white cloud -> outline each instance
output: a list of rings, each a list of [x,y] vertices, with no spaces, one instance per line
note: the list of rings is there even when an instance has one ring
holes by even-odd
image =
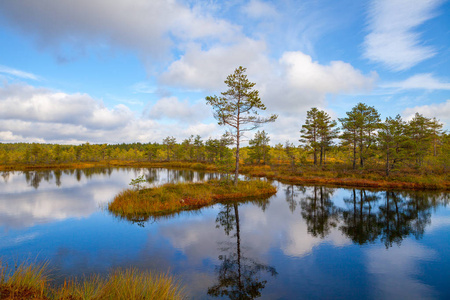
[[[144,142],[160,142],[165,136],[173,136],[180,140],[197,133],[203,137],[221,135],[215,123],[199,123],[212,114],[205,104],[199,102],[193,105],[170,98],[163,99],[150,110],[154,119],[142,118],[137,118],[131,110],[124,105],[120,104],[111,109],[86,94],[69,94],[23,84],[10,84],[0,88],[0,142],[40,142],[70,144],[77,144],[86,142],[99,143]],[[161,116],[176,121],[169,124],[165,123]],[[186,122],[193,123],[186,127]]]
[[[375,73],[365,75],[347,63],[340,61],[333,61],[328,65],[324,65],[312,60],[312,57],[301,52],[285,52],[278,61],[270,61],[265,54],[265,42],[245,39],[238,44],[228,47],[218,47],[207,50],[202,50],[198,47],[193,47],[187,51],[185,55],[171,65],[166,73],[161,76],[161,82],[169,85],[182,86],[186,88],[222,91],[227,89],[223,82],[227,75],[231,74],[236,67],[240,65],[247,67],[247,74],[250,81],[256,82],[255,89],[259,90],[262,101],[267,107],[267,114],[275,113],[280,115],[279,119],[273,124],[267,125],[262,128],[272,135],[272,144],[283,143],[288,139],[292,142],[297,143],[300,127],[308,110],[312,107],[326,108],[325,102],[327,94],[351,93],[370,90],[379,76]],[[252,138],[254,133],[249,133],[246,138]],[[160,115],[159,109],[154,115]],[[161,112],[165,105],[161,104]],[[294,128],[294,130],[286,130],[286,128]]]
[[[175,40],[180,41],[191,41],[201,39],[214,39],[224,41],[228,41],[234,38],[239,28],[225,21],[211,17],[204,7],[193,5],[189,7],[183,3],[175,0],[138,0],[134,1],[122,0],[111,1],[107,0],[78,0],[75,5],[72,0],[43,0],[38,2],[31,0],[22,0],[18,1],[0,1],[0,13],[15,27],[22,31],[35,37],[39,47],[53,49],[64,59],[63,46],[70,45],[75,53],[83,53],[86,48],[97,45],[102,47],[117,46],[136,51],[144,57],[162,58],[167,55],[167,51]]]
[[[364,56],[372,61],[381,63],[393,70],[398,71],[408,69],[421,62],[435,55],[435,51],[432,47],[423,45],[420,39],[420,35],[416,30],[417,27],[435,16],[434,11],[438,5],[443,1],[439,0],[423,0],[412,3],[408,0],[372,0],[368,13],[368,28],[370,32],[365,38],[364,43]]]
[[[191,125],[182,131],[182,133],[184,137],[188,137],[191,135],[199,135],[205,139],[205,140],[210,137],[213,138],[220,138],[223,132],[223,128],[219,128],[219,126],[215,123],[203,124],[205,123],[197,123],[199,124],[195,124]]]
[[[68,94],[22,84],[13,84],[0,87],[0,118],[4,120],[22,120],[44,122],[74,124],[82,124],[91,129],[113,129],[124,126],[133,116],[131,111],[125,106],[120,104],[113,109],[109,109],[105,107],[98,101],[85,94]]]
[[[328,65],[322,65],[317,62],[313,61],[311,57],[301,52],[285,52],[279,61],[277,69],[268,73],[273,77],[267,77],[264,82],[261,94],[267,101],[268,107],[283,113],[288,116],[294,116],[305,112],[312,107],[324,107],[326,95],[328,94],[349,93],[371,89],[374,83],[377,79],[377,74],[373,73],[367,76],[363,74],[349,64],[341,61],[333,61]]]
[[[175,97],[166,97],[159,100],[151,107],[149,112],[149,116],[154,119],[161,119],[166,118],[189,123],[198,122],[212,116],[211,111],[206,105],[205,101],[199,102],[192,105],[186,100],[180,101]]]
[[[41,143],[45,143],[45,141],[44,139],[35,137],[35,138],[26,139],[22,136],[18,135],[16,135],[11,131],[0,131],[0,141],[8,143],[15,143],[22,142],[25,140],[29,141],[27,142]]]
[[[327,65],[322,65],[317,62],[313,61],[311,57],[301,52],[285,52],[279,61],[272,62],[264,55],[265,49],[265,42],[246,39],[231,47],[219,47],[204,51],[197,47],[190,48],[183,57],[173,63],[161,77],[163,83],[177,86],[181,85],[187,88],[215,90],[225,90],[224,80],[237,66],[242,65],[246,67],[249,80],[257,83],[255,88],[260,91],[262,102],[268,105],[268,111],[277,113],[296,114],[303,112],[314,106],[324,106],[326,94],[350,93],[358,91],[371,89],[377,77],[376,72],[366,76],[349,64],[341,61],[334,61]]]
[[[416,106],[412,108],[406,108],[402,113],[403,116],[405,116],[405,119],[411,119],[417,111],[418,112],[426,117],[431,118],[435,117],[442,122],[446,123],[448,126],[450,123],[450,99],[444,102],[431,104],[430,105]]]
[[[422,74],[417,74],[403,81],[394,82],[386,83],[381,85],[382,88],[389,88],[410,89],[415,89],[438,90],[450,90],[450,82],[444,82],[441,80],[436,78],[430,73],[424,73]]]
[[[251,70],[252,74],[256,74],[268,71],[269,62],[267,58],[264,54],[266,47],[265,41],[258,41],[251,39],[245,38],[234,44],[228,46],[218,45],[206,50],[201,49],[200,45],[192,45],[188,47],[185,54],[178,60],[172,63],[167,70],[160,78],[161,83],[173,86],[179,86],[194,89],[203,89],[212,90],[224,87],[223,83],[227,76],[240,66],[244,66]]]
[[[332,93],[351,92],[357,90],[371,89],[376,74],[372,74],[372,77],[365,77],[360,71],[353,68],[350,64],[340,61],[332,61],[329,66],[322,65],[317,62],[312,61],[311,56],[298,52],[285,52],[280,60],[281,65],[285,68],[286,79],[288,80],[288,84],[299,89],[306,89],[315,92],[324,93]]]

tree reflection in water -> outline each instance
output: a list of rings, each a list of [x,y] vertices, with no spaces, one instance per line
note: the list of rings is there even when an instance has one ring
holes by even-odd
[[[225,246],[220,248],[220,250],[227,253],[219,255],[220,265],[216,267],[216,272],[218,276],[218,283],[208,289],[208,295],[216,297],[227,297],[230,299],[253,299],[261,296],[261,290],[265,288],[267,280],[260,278],[266,273],[272,276],[278,275],[274,267],[262,264],[251,258],[245,256],[242,250],[241,241],[239,210],[239,203],[232,204],[225,204],[216,219],[217,228],[223,227],[226,235],[229,236],[234,231],[236,232],[230,237],[237,240],[228,242]],[[266,207],[267,203],[258,205],[262,208]],[[268,202],[267,200],[262,202]]]
[[[285,194],[286,200],[289,205],[289,209],[293,214],[297,206],[297,202],[295,198],[296,198],[298,194],[295,191],[296,188],[304,194],[305,194],[306,190],[305,187],[301,186],[296,186],[291,184],[290,186],[289,184],[285,190]]]
[[[330,233],[330,229],[336,227],[339,219],[339,211],[331,200],[331,196],[335,190],[320,186],[314,186],[312,196],[307,196],[300,201],[302,212],[301,211],[302,216],[306,222],[308,231],[312,236],[324,238]]]
[[[346,208],[337,208],[331,199],[334,189],[315,185],[309,195],[306,191],[300,201],[301,209],[301,214],[307,225],[307,232],[315,237],[325,238],[332,228],[338,227],[341,232],[355,243],[361,245],[369,243],[374,243],[379,240],[388,248],[395,244],[400,245],[403,239],[411,235],[418,239],[422,238],[426,227],[431,221],[431,210],[439,205],[448,203],[449,199],[448,195],[444,193],[425,191],[368,191],[364,189],[352,189],[349,197],[343,199],[347,206]],[[286,190],[286,199],[291,210],[296,208],[294,186],[289,186]]]
[[[353,189],[351,198],[344,198],[344,202],[350,207],[347,210],[343,209],[341,216],[343,224],[340,228],[341,231],[355,243],[362,245],[369,242],[373,242],[378,238],[380,231],[377,225],[377,217],[376,212],[373,208],[373,204],[379,200],[375,194],[368,196],[365,190],[359,190]]]
[[[53,172],[48,170],[43,170],[45,171],[26,171],[24,172],[26,181],[27,183],[28,184],[36,189],[38,189],[40,184],[42,180],[44,180],[48,182],[53,178]]]
[[[10,172],[8,171],[3,171],[1,174],[2,177],[5,183],[7,183],[9,179],[10,175]]]
[[[386,191],[385,202],[380,208],[379,216],[381,231],[381,239],[387,248],[391,247],[395,243],[399,245],[405,236],[414,235],[417,239],[422,238],[426,225],[430,224],[432,203],[428,197],[421,197],[421,192],[414,192],[410,197],[406,197],[398,192]]]

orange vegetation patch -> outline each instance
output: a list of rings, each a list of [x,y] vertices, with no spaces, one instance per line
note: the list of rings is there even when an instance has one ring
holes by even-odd
[[[450,180],[448,180],[448,176],[431,174],[425,175],[410,173],[397,173],[390,177],[386,177],[376,172],[359,170],[353,171],[321,170],[317,168],[298,168],[297,172],[293,172],[286,166],[269,167],[267,166],[244,166],[241,170],[243,174],[258,177],[265,177],[269,179],[278,180],[282,182],[294,184],[313,184],[358,187],[366,187],[388,189],[392,188],[399,189],[418,189],[441,190],[450,190]]]
[[[261,180],[239,181],[236,186],[230,181],[224,181],[212,180],[204,183],[188,183],[168,184],[155,188],[146,189],[138,191],[127,189],[118,194],[108,206],[109,211],[118,216],[127,218],[142,215],[164,215],[168,213],[197,208],[213,204],[220,201],[234,199],[240,199],[244,198],[275,194],[277,190],[271,183]]]

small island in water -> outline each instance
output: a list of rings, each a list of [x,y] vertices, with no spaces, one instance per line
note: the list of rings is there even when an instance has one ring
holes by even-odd
[[[210,180],[206,182],[196,183],[169,183],[158,187],[142,189],[127,189],[116,195],[113,201],[108,204],[108,210],[115,215],[130,220],[137,220],[147,216],[163,216],[185,210],[195,209],[214,204],[221,201],[232,200],[239,200],[253,198],[263,196],[270,196],[276,193],[277,189],[270,182],[262,180],[251,180],[245,181],[239,180],[235,183],[230,180]]]

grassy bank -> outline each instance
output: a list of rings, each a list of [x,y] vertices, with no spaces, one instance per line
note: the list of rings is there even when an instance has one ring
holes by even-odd
[[[242,173],[250,176],[264,177],[277,180],[285,183],[296,184],[312,184],[353,187],[364,187],[388,189],[392,188],[399,189],[418,189],[441,190],[450,190],[450,179],[449,174],[422,174],[412,171],[396,173],[388,177],[374,170],[355,170],[326,170],[314,168],[299,168],[293,172],[288,166],[280,165],[282,166],[244,166],[240,169]]]
[[[117,270],[112,271],[106,278],[95,275],[80,281],[73,280],[65,281],[63,285],[54,287],[51,283],[51,279],[46,265],[22,264],[13,271],[9,273],[2,265],[0,276],[0,299],[23,299],[46,300],[59,299],[57,300],[122,299],[184,299],[183,290],[173,277],[166,275],[157,275],[147,271],[139,271],[135,269]]]
[[[140,216],[151,215],[163,215],[189,209],[193,209],[213,204],[221,201],[233,199],[239,199],[271,195],[276,193],[276,188],[268,182],[259,180],[239,181],[237,187],[230,181],[224,181],[212,180],[204,183],[188,183],[166,184],[160,187],[145,189],[139,191],[130,189],[125,190],[118,194],[108,206],[108,210],[117,216],[135,219],[139,219]]]
[[[241,165],[240,173],[251,176],[264,177],[287,183],[298,184],[314,184],[338,186],[382,188],[411,189],[450,190],[450,174],[441,174],[421,172],[417,170],[404,170],[393,172],[391,176],[387,177],[379,170],[350,170],[334,165],[330,165],[323,169],[310,166],[299,166],[293,172],[289,165],[285,164],[279,164],[275,165]],[[213,164],[192,162],[170,161],[166,162],[128,161],[112,160],[108,161],[73,163],[50,164],[0,165],[0,171],[17,170],[69,169],[79,169],[97,167],[108,167],[167,168],[186,169],[213,172],[218,171],[217,167]]]

